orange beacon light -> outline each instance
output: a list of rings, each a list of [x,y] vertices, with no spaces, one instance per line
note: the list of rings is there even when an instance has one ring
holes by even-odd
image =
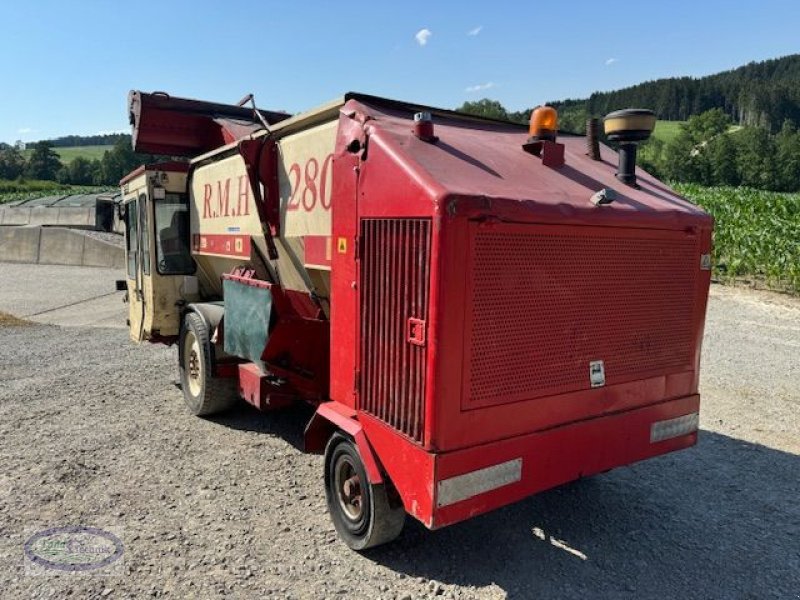
[[[558,115],[555,108],[548,106],[539,106],[534,109],[531,114],[529,130],[529,142],[546,141],[555,141],[558,128]]]

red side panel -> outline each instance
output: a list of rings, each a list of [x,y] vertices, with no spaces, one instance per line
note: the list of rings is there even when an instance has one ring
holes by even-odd
[[[348,152],[347,147],[354,141],[364,141],[364,133],[361,123],[343,113],[340,117],[333,163],[332,217],[331,334],[332,343],[330,357],[330,398],[352,408],[356,407],[357,363],[357,341],[358,298],[356,264],[357,238],[357,194],[360,164],[360,152]]]

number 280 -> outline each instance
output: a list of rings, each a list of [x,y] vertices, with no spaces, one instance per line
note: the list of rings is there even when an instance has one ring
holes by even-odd
[[[286,210],[290,211],[303,210],[307,212],[313,211],[318,203],[323,210],[330,210],[331,206],[330,197],[330,170],[332,159],[332,154],[328,154],[323,161],[321,167],[317,159],[313,157],[308,159],[303,168],[297,163],[293,163],[288,172],[291,191]]]

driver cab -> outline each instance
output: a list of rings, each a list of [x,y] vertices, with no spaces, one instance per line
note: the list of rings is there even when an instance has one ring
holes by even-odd
[[[188,196],[186,187],[188,164],[175,162],[145,165],[132,172],[121,181],[123,199],[120,208],[120,215],[125,224],[126,274],[127,299],[129,306],[128,321],[131,339],[135,341],[158,341],[170,343],[176,340],[180,331],[182,306],[198,298],[198,282],[195,274],[196,266],[191,255],[190,242]]]

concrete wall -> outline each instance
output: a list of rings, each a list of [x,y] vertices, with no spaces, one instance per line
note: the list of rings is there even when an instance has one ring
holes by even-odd
[[[0,261],[10,262],[39,263],[39,248],[40,244],[41,228],[37,227],[32,228],[22,227],[4,227],[0,226]]]
[[[38,206],[34,207],[14,206],[0,207],[0,225],[34,225],[54,225],[106,230],[110,230],[113,223],[113,214],[110,218],[102,214],[102,219],[98,218],[98,209],[95,205],[90,207],[68,206],[60,207]]]
[[[115,245],[88,236],[80,231],[54,227],[8,227],[0,226],[0,262],[14,262],[48,264],[107,267],[125,269],[125,253],[123,249]]]

